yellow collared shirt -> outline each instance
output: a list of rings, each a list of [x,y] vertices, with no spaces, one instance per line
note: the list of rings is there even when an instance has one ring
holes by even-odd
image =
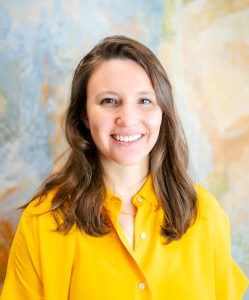
[[[238,300],[242,298],[248,284],[248,280],[242,272],[231,256],[229,222],[226,214],[210,193],[200,186],[196,184],[196,190],[198,198],[198,216],[195,223],[180,240],[165,245],[160,233],[160,227],[163,217],[163,211],[159,208],[151,177],[149,177],[142,188],[133,198],[133,202],[137,209],[135,220],[134,250],[130,245],[124,232],[118,221],[118,216],[121,206],[120,199],[108,192],[105,203],[113,224],[113,230],[108,234],[102,237],[93,237],[82,233],[74,226],[70,232],[66,235],[53,231],[55,224],[53,218],[50,213],[37,216],[32,215],[48,209],[51,200],[49,196],[41,205],[35,207],[35,200],[26,208],[21,218],[12,246],[9,258],[7,273],[0,300],[134,300]]]

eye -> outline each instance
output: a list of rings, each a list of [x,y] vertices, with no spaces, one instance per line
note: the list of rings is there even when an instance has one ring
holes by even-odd
[[[111,98],[105,98],[101,100],[100,104],[107,105],[113,105],[117,103],[117,101],[115,99]]]
[[[150,99],[146,98],[143,98],[139,99],[139,101],[140,104],[144,104],[147,105],[152,103],[152,101]]]

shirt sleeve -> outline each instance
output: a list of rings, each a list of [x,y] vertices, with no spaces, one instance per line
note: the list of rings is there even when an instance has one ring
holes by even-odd
[[[38,257],[39,246],[38,239],[35,233],[36,228],[34,222],[31,218],[36,218],[29,215],[24,211],[19,223],[11,248],[9,256],[6,276],[0,298],[2,300],[19,300],[23,299],[28,300],[40,300],[44,299],[42,291],[42,284],[40,279]]]
[[[230,226],[228,217],[221,207],[217,220],[216,218],[217,223],[214,229],[214,258],[215,276],[216,276],[215,280],[216,300],[242,300],[247,287],[248,287],[248,280],[240,268],[231,255],[231,243]]]

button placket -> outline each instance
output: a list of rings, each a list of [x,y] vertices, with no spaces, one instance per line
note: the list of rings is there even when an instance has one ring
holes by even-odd
[[[147,233],[146,232],[142,232],[140,235],[141,239],[144,240],[147,238]]]
[[[144,199],[140,196],[138,198],[137,196],[137,201],[138,203],[142,203]]]
[[[133,198],[133,203],[137,208],[143,205],[145,201],[145,199],[141,196],[137,196]]]
[[[145,289],[145,285],[144,282],[140,282],[138,285],[138,287],[140,290],[144,290]]]

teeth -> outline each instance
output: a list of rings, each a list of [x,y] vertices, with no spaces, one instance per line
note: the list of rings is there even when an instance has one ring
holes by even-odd
[[[124,136],[113,134],[115,135],[112,135],[114,139],[115,139],[122,142],[131,142],[137,140],[141,138],[142,134],[138,134],[130,136]]]

